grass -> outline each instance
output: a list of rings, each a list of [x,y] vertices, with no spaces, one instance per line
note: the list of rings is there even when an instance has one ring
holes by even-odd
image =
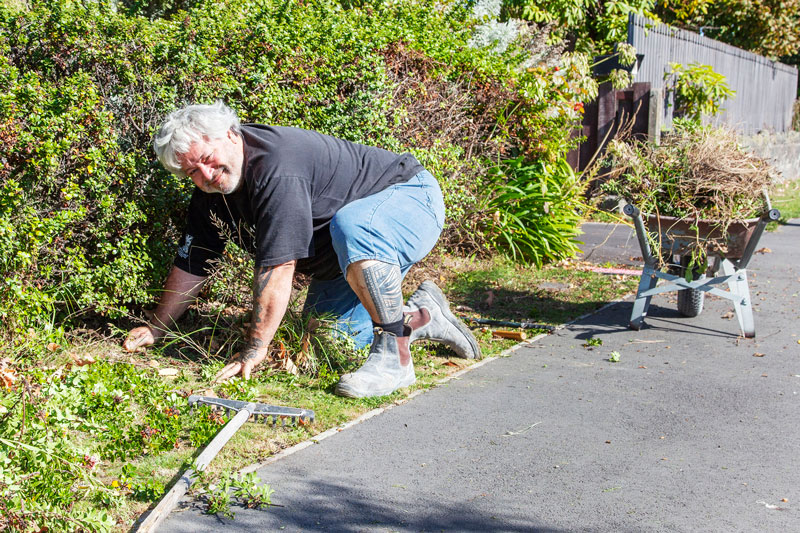
[[[778,186],[771,200],[773,207],[779,209],[781,213],[781,218],[779,223],[785,223],[790,219],[800,217],[800,179],[782,184]]]
[[[465,261],[454,266],[458,272],[449,285],[450,296],[456,308],[483,317],[512,321],[531,321],[544,324],[558,325],[597,309],[620,295],[634,290],[637,282],[635,278],[618,276],[608,277],[568,264],[537,269],[522,266],[500,259],[489,262],[472,265]]]
[[[180,409],[180,427],[175,429],[174,448],[138,452],[123,460],[101,459],[93,472],[99,483],[115,496],[102,501],[90,500],[77,502],[76,508],[107,508],[120,528],[127,529],[140,514],[153,504],[199,451],[189,440],[190,427],[210,423],[200,415],[189,413],[181,397],[191,394],[212,395],[313,409],[317,417],[312,424],[285,429],[246,423],[211,464],[207,472],[213,477],[262,461],[285,448],[351,420],[372,409],[403,401],[412,391],[431,388],[447,376],[474,363],[457,358],[439,345],[416,344],[411,348],[418,382],[387,397],[354,400],[336,396],[333,392],[339,374],[359,367],[360,360],[342,346],[327,355],[330,365],[321,365],[313,376],[259,369],[247,383],[238,379],[226,384],[215,385],[209,380],[234,351],[247,317],[246,309],[232,306],[222,314],[219,305],[200,306],[181,322],[183,329],[194,333],[179,336],[174,342],[136,354],[125,353],[119,345],[122,337],[87,339],[84,333],[61,346],[48,357],[44,381],[60,380],[52,376],[82,372],[89,377],[95,367],[107,380],[106,389],[135,390],[103,368],[132,368],[144,381],[138,386],[152,388],[149,407],[140,399],[121,403],[118,409],[134,412],[131,429],[137,436],[143,420],[175,407]],[[636,277],[608,276],[588,271],[576,262],[539,268],[521,266],[505,259],[481,260],[441,256],[432,258],[408,276],[403,290],[408,294],[422,279],[431,278],[446,290],[456,313],[466,316],[557,325],[594,310],[636,288]],[[92,432],[79,424],[62,437],[80,454],[100,451]],[[515,343],[509,340],[493,338],[491,328],[474,329],[485,356],[498,355]],[[298,349],[309,325],[307,320],[290,315],[285,342]],[[0,392],[0,408],[14,410],[12,395]],[[47,411],[46,397],[33,395],[30,402]],[[78,367],[74,362],[91,356],[99,363]],[[158,371],[168,367],[178,369],[176,376],[164,377]],[[96,386],[84,401],[96,401],[95,392],[103,390]],[[37,371],[19,366],[20,374]],[[101,415],[89,414],[93,420]]]

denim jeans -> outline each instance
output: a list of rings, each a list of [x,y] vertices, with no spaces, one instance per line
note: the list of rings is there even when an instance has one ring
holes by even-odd
[[[346,274],[348,265],[360,260],[375,260],[400,266],[403,277],[413,264],[424,258],[433,248],[442,230],[444,219],[444,204],[441,190],[435,178],[428,171],[422,171],[404,183],[393,185],[378,193],[350,203],[341,208],[332,219],[330,228],[333,244],[342,272]],[[313,280],[310,285],[304,311],[313,311],[319,314],[330,314],[336,317],[338,330],[353,337],[358,348],[369,345],[373,338],[371,318],[343,276],[334,279],[327,281]]]

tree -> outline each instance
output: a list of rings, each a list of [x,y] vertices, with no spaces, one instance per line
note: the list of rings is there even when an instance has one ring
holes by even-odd
[[[507,17],[519,18],[539,23],[556,22],[564,38],[571,42],[578,51],[597,54],[611,52],[615,44],[626,41],[627,35],[627,25],[629,13],[634,13],[658,20],[658,16],[654,13],[655,0],[506,0],[504,4],[504,12]]]
[[[693,0],[686,2],[679,0],[669,0],[657,6],[656,11],[663,21],[676,26],[695,31],[700,31],[710,37],[773,59],[797,55],[800,50],[800,0]]]

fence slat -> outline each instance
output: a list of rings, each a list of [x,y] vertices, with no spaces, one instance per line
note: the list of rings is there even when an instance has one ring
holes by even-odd
[[[697,63],[711,66],[717,72],[725,76],[730,87],[736,91],[736,95],[723,104],[724,110],[710,121],[716,125],[729,125],[744,134],[752,134],[764,130],[782,133],[791,129],[792,107],[796,95],[798,68],[769,60],[761,56],[691,32],[656,23],[642,16],[633,14],[629,17],[628,40],[644,58],[634,79],[637,82],[649,82],[653,89],[662,89],[664,85],[664,74],[669,71],[669,62],[684,64]],[[664,124],[671,123],[672,106],[665,106]]]

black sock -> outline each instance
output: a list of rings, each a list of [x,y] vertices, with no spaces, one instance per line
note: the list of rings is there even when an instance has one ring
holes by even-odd
[[[392,323],[384,324],[377,323],[373,321],[373,327],[377,327],[387,332],[395,334],[397,337],[401,337],[405,336],[404,320],[400,320]]]

